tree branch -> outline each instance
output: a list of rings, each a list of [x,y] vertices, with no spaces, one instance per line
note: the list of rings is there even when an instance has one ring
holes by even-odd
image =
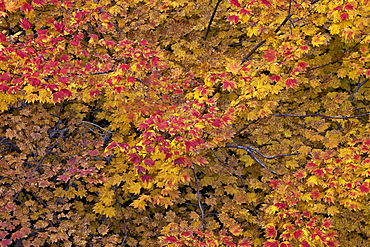
[[[252,158],[261,166],[269,170],[274,174],[278,174],[277,173],[269,168],[264,164],[256,157],[255,153],[267,159],[271,159],[288,156],[301,154],[300,153],[286,154],[279,155],[273,156],[266,156],[261,153],[261,152],[254,148],[249,146],[245,146],[228,144],[227,143],[226,147],[233,148],[241,149],[247,151]]]
[[[241,64],[243,64],[245,62],[254,54],[256,50],[266,42],[266,40],[263,40],[261,41],[253,47],[251,51],[246,54],[243,58]],[[288,14],[284,20],[274,32],[274,33],[278,33],[283,25],[285,25],[287,21],[291,18],[292,14],[290,14],[290,8],[289,6],[289,10]]]
[[[312,117],[319,117],[333,119],[344,119],[357,118],[365,116],[370,115],[370,112],[362,114],[351,116],[346,117],[342,116],[338,117],[330,116],[319,114],[313,114],[303,115],[285,114],[279,114],[273,115],[271,116],[278,117]]]
[[[207,28],[206,33],[203,39],[206,40],[209,32],[210,30],[211,25],[215,16],[217,9],[222,0],[218,0],[215,7],[211,17]]]
[[[350,101],[353,101],[354,97],[354,96],[366,82],[370,80],[370,78],[365,79],[362,83],[359,83],[357,87],[353,93],[352,94],[350,98]]]
[[[196,185],[197,195],[198,204],[201,214],[201,230],[205,229],[204,228],[205,223],[204,219],[205,217],[203,209],[201,202],[201,197],[199,185],[199,181],[197,177],[196,172],[194,167],[190,168],[192,169],[194,176]]]

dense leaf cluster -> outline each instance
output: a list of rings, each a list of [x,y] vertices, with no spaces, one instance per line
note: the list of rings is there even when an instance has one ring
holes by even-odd
[[[369,246],[370,150],[369,114],[370,42],[369,1],[289,0],[188,0],[84,0],[55,1],[37,0],[0,0],[0,246],[291,246]]]

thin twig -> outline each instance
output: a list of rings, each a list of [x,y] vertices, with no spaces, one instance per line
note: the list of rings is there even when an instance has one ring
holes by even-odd
[[[251,122],[247,124],[242,128],[236,132],[234,136],[240,135],[239,134],[250,126],[250,125],[255,123],[261,119],[257,119],[255,120],[254,120]]]
[[[201,214],[201,230],[205,229],[204,228],[205,223],[204,219],[205,217],[203,209],[201,202],[201,196],[200,192],[199,183],[196,173],[195,169],[193,166],[192,168],[195,180],[196,185],[197,195],[198,204]]]
[[[252,158],[261,166],[271,171],[272,173],[277,174],[276,172],[270,169],[259,160],[256,156],[254,152],[256,149],[247,146],[243,146],[237,145],[227,144],[226,147],[241,149],[247,151]],[[258,151],[257,153],[261,155],[263,157],[269,157],[263,155]],[[283,156],[288,156],[286,155],[280,155]],[[279,157],[281,156],[276,156]],[[291,153],[290,155],[292,155]]]
[[[211,149],[212,152],[215,156],[220,162],[221,163],[225,166],[229,168],[233,168],[232,167],[228,165],[223,161],[221,159],[214,150],[215,149]]]
[[[370,78],[367,78],[367,79],[363,81],[364,82],[358,84],[357,88],[355,90],[352,94],[350,98],[350,101],[353,101],[354,97],[354,96],[365,83],[370,80]]]
[[[323,65],[318,66],[311,68],[307,69],[306,72],[320,68],[333,64],[334,64],[343,60],[343,58],[353,50],[363,41],[365,37],[363,38],[352,47],[344,52],[341,56],[341,57],[334,61],[327,63]]]
[[[279,114],[273,115],[271,116],[278,117],[319,117],[333,119],[346,119],[357,118],[365,116],[370,115],[370,112],[362,114],[351,116],[346,117],[342,116],[338,117],[330,116],[319,114],[311,114],[305,115],[283,114]]]
[[[203,39],[206,40],[209,32],[210,30],[211,25],[215,16],[217,9],[222,0],[218,0],[215,7],[211,17],[207,28],[206,33]]]
[[[269,159],[273,159],[282,157],[295,155],[299,155],[300,153],[284,154],[272,156],[266,156],[260,152],[260,151],[255,148],[249,146],[248,148],[254,151],[264,158]]]
[[[235,170],[235,169],[230,166],[226,164],[227,163],[221,160],[221,159],[214,150],[215,149],[211,149],[211,150],[215,156],[219,161],[220,163],[229,168]],[[242,177],[240,175],[234,174],[237,176],[238,176],[244,189],[246,190],[247,189],[244,182]]]
[[[108,130],[107,130],[100,126],[94,123],[86,121],[82,121],[83,123],[87,123],[92,125],[106,132],[111,133],[113,132]]]
[[[246,54],[243,58],[241,64],[242,64],[248,60],[255,52],[256,50],[266,42],[266,40],[263,40],[261,41],[253,47],[251,51]],[[287,21],[291,18],[292,14],[290,14],[290,7],[289,10],[288,14],[284,20],[274,32],[274,33],[278,33],[283,25],[285,25]]]

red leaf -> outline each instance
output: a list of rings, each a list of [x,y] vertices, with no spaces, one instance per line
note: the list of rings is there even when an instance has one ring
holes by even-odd
[[[209,163],[208,162],[208,160],[206,158],[202,157],[197,157],[196,160],[196,162],[202,165]]]
[[[275,228],[276,227],[269,225],[271,226],[269,226],[265,229],[266,233],[266,237],[269,238],[276,238],[277,234],[277,232]]]
[[[300,244],[300,246],[305,247],[311,247],[311,245],[306,241],[302,241]]]
[[[234,89],[235,87],[235,82],[233,81],[222,81],[222,85],[223,83],[222,89],[226,90],[230,90],[229,91]]]
[[[0,42],[6,42],[6,40],[7,40],[5,35],[1,33],[0,34]]]
[[[129,82],[135,82],[137,79],[134,77],[128,77],[127,80]]]
[[[261,3],[265,5],[267,7],[269,7],[273,5],[267,0],[261,0]]]
[[[11,94],[17,92],[20,88],[20,86],[12,86],[14,87],[10,87],[7,92],[9,94]]]
[[[20,23],[20,25],[23,29],[27,30],[32,28],[32,24],[26,19],[22,19]]]
[[[154,166],[155,164],[155,162],[151,159],[145,159],[144,162],[145,165],[150,166]]]
[[[65,182],[69,182],[68,181],[70,178],[70,176],[66,175],[60,175],[59,174],[58,179]]]
[[[9,233],[6,231],[0,231],[0,239],[4,239]]]
[[[286,88],[290,88],[288,87],[294,88],[297,84],[298,86],[298,83],[296,79],[290,79],[292,78],[286,80]]]
[[[115,142],[113,142],[109,144],[106,148],[107,149],[111,149],[117,146],[117,143]]]
[[[227,18],[227,19],[235,24],[237,24],[241,19],[236,15],[232,15]]]
[[[290,243],[281,243],[280,242],[279,247],[290,247],[293,245]]]
[[[140,166],[135,166],[136,170],[137,168],[138,173],[145,173],[146,171],[146,169],[144,167]]]
[[[324,169],[317,169],[313,171],[312,172],[312,173],[319,177],[324,177],[325,173],[323,170]]]
[[[64,29],[64,23],[56,22],[55,24],[54,22],[54,27],[57,32],[62,32]]]
[[[45,0],[33,0],[33,3],[36,5],[40,5],[38,6],[43,5],[45,4]]]
[[[23,3],[21,9],[21,11],[28,12],[33,9],[32,5],[31,5],[27,3]]]
[[[302,237],[303,237],[304,233],[303,230],[300,229],[296,230],[293,234],[294,238],[297,240]]]
[[[303,62],[298,62],[297,67],[302,68],[300,69],[304,69],[309,65],[307,63]]]
[[[148,44],[147,40],[142,40],[139,42],[141,46],[146,46]]]
[[[238,246],[240,246],[251,247],[253,242],[247,238],[245,238],[241,240],[238,244]]]
[[[40,85],[41,83],[42,82],[38,79],[36,78],[28,78],[29,81],[32,86],[36,86],[35,87]]]
[[[0,242],[0,246],[4,247],[9,246],[12,242],[12,240],[6,239],[5,239]]]
[[[175,158],[174,163],[176,165],[185,165],[189,162],[188,161],[185,157],[180,157],[176,159]]]
[[[239,12],[240,12],[240,14],[244,16],[247,15],[251,15],[252,13],[253,12],[244,8],[241,8]]]
[[[65,89],[61,89],[60,91],[54,93],[53,96],[53,100],[55,103],[58,102],[62,101],[67,97],[71,97],[72,95],[72,94],[69,90]]]
[[[188,232],[184,232],[180,234],[183,235],[181,236],[188,237],[194,233],[191,231]]]
[[[322,218],[322,223],[323,221],[322,226],[327,229],[328,229],[333,226],[333,225],[330,218],[324,218],[323,220]]]
[[[142,182],[146,182],[147,183],[152,180],[154,179],[150,176],[148,175],[143,175],[141,176]]]
[[[134,162],[132,163],[137,164],[141,163],[142,160],[141,159],[138,154],[134,153],[133,154],[129,154],[129,161]]]
[[[98,95],[102,92],[99,90],[93,90],[89,92],[91,97],[93,97]]]
[[[212,126],[217,127],[219,128],[223,126],[222,121],[220,119],[216,119],[212,121]]]
[[[130,69],[130,65],[126,64],[121,64],[118,68],[123,71],[129,70]]]
[[[230,0],[230,4],[236,6],[236,7],[240,7],[241,6],[239,2],[237,1],[239,0]]]
[[[368,182],[364,182],[364,184],[357,187],[360,191],[362,193],[369,193],[370,191],[370,183]]]
[[[274,76],[269,77],[269,79],[276,82],[280,81],[281,77],[280,79],[280,76],[276,75],[272,75]]]
[[[275,203],[274,206],[278,207],[280,209],[286,209],[287,205],[284,203]]]
[[[348,13],[344,12],[346,13],[342,13],[340,16],[341,20],[343,21],[349,18],[349,17]]]
[[[315,164],[316,163],[310,162],[306,164],[306,168],[310,170],[311,169],[315,168],[318,166]]]
[[[279,243],[278,245],[278,241],[274,240],[268,240],[268,241],[264,243],[264,247],[278,247]]]
[[[9,73],[5,73],[1,75],[0,76],[0,81],[10,81],[11,79],[11,77]]]
[[[126,143],[122,143],[118,144],[119,147],[124,150],[128,150],[129,149],[129,145]]]
[[[262,56],[266,59],[267,62],[272,62],[276,61],[277,56],[276,55],[276,51],[273,49],[269,49],[264,51],[266,53]]]
[[[169,237],[165,237],[164,240],[164,241],[168,242],[173,243],[177,242],[177,238],[174,236],[167,236]]]
[[[41,88],[50,90],[51,92],[59,88],[59,86],[55,84],[45,84],[41,86]]]

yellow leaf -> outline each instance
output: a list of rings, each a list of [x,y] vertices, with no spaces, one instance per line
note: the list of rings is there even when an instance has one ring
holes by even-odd
[[[242,234],[242,232],[243,232],[241,227],[239,226],[241,225],[236,224],[234,225],[232,225],[229,229],[230,233],[231,233],[236,236],[238,236]]]
[[[138,209],[144,210],[146,205],[148,204],[143,200],[138,199],[136,200],[129,205],[131,206]]]
[[[230,63],[226,68],[227,71],[233,73],[233,74],[237,74],[240,70],[242,68],[242,64],[241,66],[240,62],[236,62],[238,63]]]
[[[314,176],[312,176],[308,178],[307,181],[307,185],[311,186],[318,185],[318,177]]]
[[[101,214],[103,214],[107,217],[111,218],[115,216],[116,215],[116,211],[114,207],[106,207],[103,209],[103,213]]]
[[[269,206],[266,210],[266,213],[270,214],[274,214],[275,212],[279,211],[278,207],[277,207],[273,205]]]
[[[302,200],[307,201],[311,201],[312,200],[311,195],[312,194],[307,193],[305,194],[301,197]]]
[[[330,215],[334,215],[338,213],[339,211],[339,210],[336,206],[332,206],[327,209],[327,213]]]

